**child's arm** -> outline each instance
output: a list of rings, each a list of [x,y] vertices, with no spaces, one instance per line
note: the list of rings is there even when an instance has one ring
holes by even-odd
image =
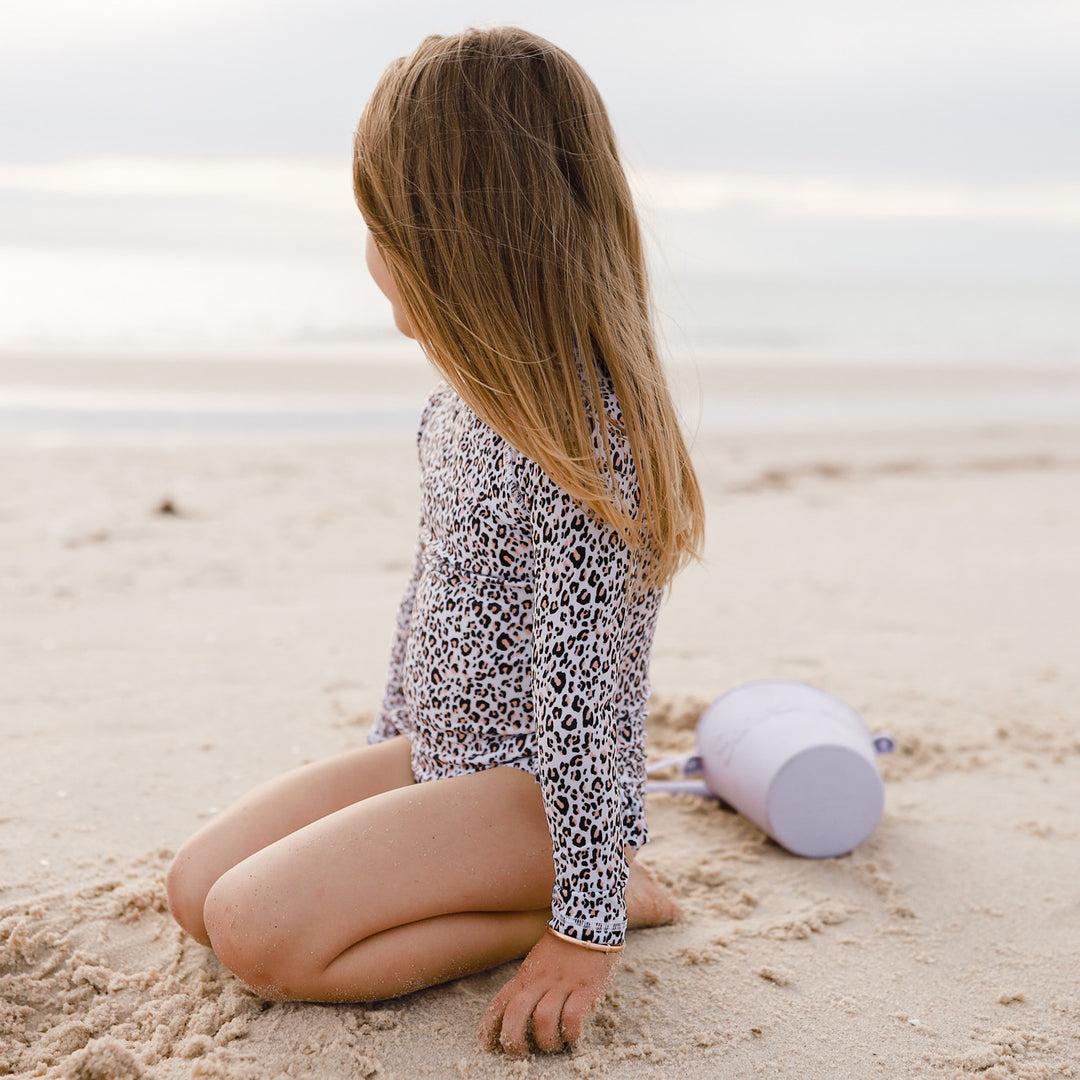
[[[550,926],[556,933],[587,945],[610,947],[622,945],[626,928],[624,892],[628,877],[615,700],[618,692],[631,553],[613,529],[590,516],[530,461],[531,499],[529,505],[534,550],[533,675],[532,699],[537,730],[537,771],[553,845],[555,875]]]
[[[628,870],[624,849],[623,794],[619,784],[615,702],[623,640],[622,628],[631,564],[630,552],[613,530],[590,516],[531,461],[522,458],[518,487],[531,526],[534,553],[533,704],[538,733],[537,770],[552,838],[555,872],[550,929],[532,950],[519,971],[494,1000],[481,1026],[481,1044],[492,1047],[499,1042],[511,1054],[525,1053],[529,1019],[537,1045],[550,1051],[578,1038],[586,1016],[600,998],[616,964],[617,951],[626,936],[625,892]]]

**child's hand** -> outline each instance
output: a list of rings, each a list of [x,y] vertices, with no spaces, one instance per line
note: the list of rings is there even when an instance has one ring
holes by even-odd
[[[531,1019],[533,1040],[540,1050],[551,1052],[567,1048],[580,1037],[586,1018],[601,998],[618,962],[619,953],[597,951],[573,944],[546,932],[524,960],[518,972],[493,999],[480,1025],[480,1043],[483,1049],[493,1050],[500,1046],[511,1057],[524,1057],[528,1052],[528,1032]]]

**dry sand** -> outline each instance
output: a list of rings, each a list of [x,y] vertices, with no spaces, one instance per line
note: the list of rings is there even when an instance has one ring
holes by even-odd
[[[515,1063],[476,1050],[477,1018],[511,967],[375,1006],[265,1005],[173,925],[164,908],[161,873],[172,850],[210,813],[270,774],[360,743],[381,690],[388,639],[411,548],[415,506],[414,449],[409,435],[318,446],[271,442],[0,446],[0,722],[5,750],[0,815],[0,1076],[103,1078],[599,1077],[1050,1078],[1080,1076],[1080,428],[970,428],[948,432],[700,437],[695,450],[710,510],[708,559],[678,581],[663,615],[654,657],[650,754],[690,750],[699,705],[751,677],[801,678],[845,698],[900,744],[886,764],[887,812],[876,834],[850,857],[810,862],[785,853],[732,813],[689,796],[651,797],[652,842],[641,858],[680,895],[685,913],[674,926],[632,933],[618,975],[586,1038],[572,1054]]]

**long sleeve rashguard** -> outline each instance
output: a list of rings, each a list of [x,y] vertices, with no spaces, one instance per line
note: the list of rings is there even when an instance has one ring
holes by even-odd
[[[400,608],[385,699],[371,735],[372,742],[402,733],[411,738],[413,774],[421,782],[507,764],[532,772],[539,781],[553,845],[555,875],[550,926],[562,935],[588,943],[618,945],[625,936],[626,850],[646,842],[643,805],[645,705],[648,693],[648,664],[659,596],[635,571],[634,558],[614,530],[594,518],[532,462],[494,433],[448,387],[434,392],[422,417],[418,442],[421,476],[421,526],[413,575]],[[628,448],[613,431],[613,461],[624,498],[636,497],[636,478]],[[610,394],[609,417],[618,420],[618,404]]]

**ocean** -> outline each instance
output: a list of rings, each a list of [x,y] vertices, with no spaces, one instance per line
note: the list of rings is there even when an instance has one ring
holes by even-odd
[[[350,260],[337,253],[315,254],[11,246],[0,251],[0,353],[49,352],[76,356],[109,353],[198,357],[261,354],[298,359],[327,348],[362,362],[401,348],[385,302],[367,277],[360,248]],[[671,357],[703,363],[768,361],[787,364],[1009,365],[1022,368],[1080,367],[1080,285],[1073,283],[826,275],[802,277],[746,276],[668,266],[652,272],[662,334]]]
[[[194,430],[372,430],[407,422],[394,404],[371,401],[189,401],[124,394],[85,396],[34,384],[34,357],[62,356],[74,367],[106,357],[129,357],[149,365],[199,360],[229,365],[253,359],[298,363],[317,358],[348,364],[418,356],[415,347],[395,333],[387,306],[363,266],[363,229],[338,167],[251,171],[112,172],[89,193],[85,172],[72,191],[65,172],[0,190],[4,243],[0,244],[0,355],[9,384],[0,384],[0,434],[121,426],[152,429],[173,423]],[[673,362],[701,366],[824,366],[1080,372],[1080,221],[1075,200],[983,196],[969,214],[961,197],[908,190],[906,198],[802,184],[759,187],[714,177],[712,183],[640,182],[661,336]],[[757,399],[750,410],[726,401],[704,401],[697,412],[703,425],[761,424],[782,428],[828,423],[937,422],[1080,421],[1080,395],[1068,389],[1005,394],[988,386],[986,392],[911,402],[849,399],[823,411],[820,402]],[[253,176],[264,186],[251,195]]]

